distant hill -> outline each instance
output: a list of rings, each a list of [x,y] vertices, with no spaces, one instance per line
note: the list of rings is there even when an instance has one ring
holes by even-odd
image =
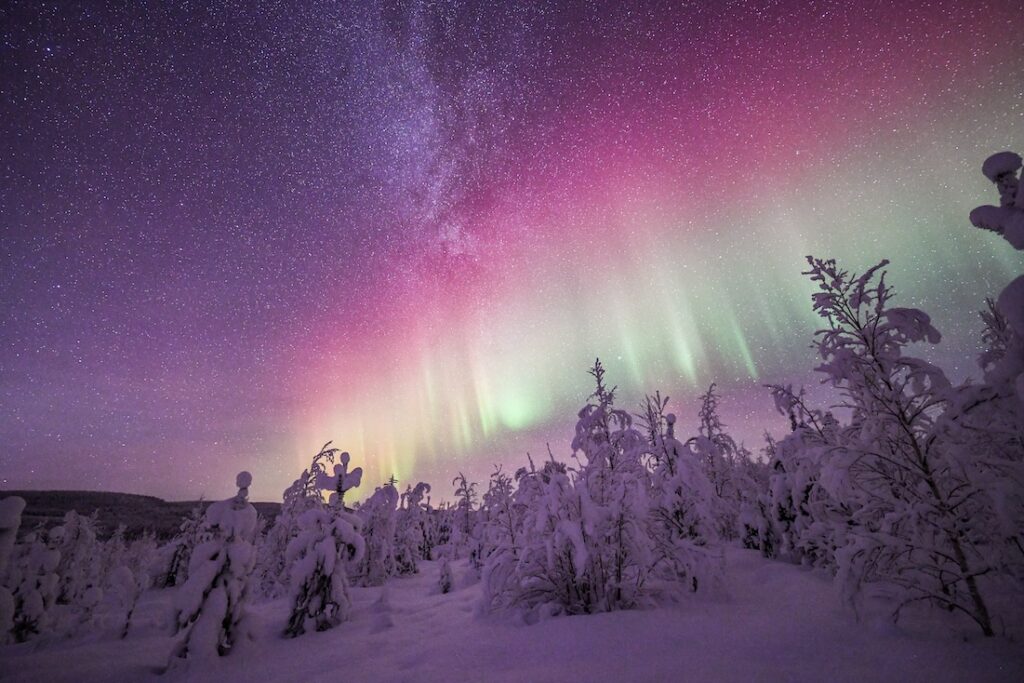
[[[109,536],[119,524],[125,524],[127,537],[134,538],[147,531],[153,531],[159,539],[169,538],[176,533],[182,520],[200,501],[165,501],[156,497],[112,492],[54,490],[54,491],[13,490],[0,492],[0,498],[18,496],[26,500],[19,536],[41,525],[46,529],[59,524],[66,512],[73,510],[85,515],[96,513],[102,537]],[[259,514],[270,522],[280,513],[280,503],[253,503]],[[201,501],[204,507],[213,501]]]

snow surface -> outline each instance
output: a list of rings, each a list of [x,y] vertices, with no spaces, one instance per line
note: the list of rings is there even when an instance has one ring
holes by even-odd
[[[981,638],[973,624],[960,623],[934,611],[908,612],[897,627],[880,615],[861,615],[860,621],[841,603],[827,574],[764,558],[754,551],[729,548],[723,593],[710,596],[693,595],[680,604],[658,609],[551,618],[532,625],[517,623],[506,614],[479,615],[480,589],[465,561],[452,564],[457,584],[448,596],[438,590],[441,562],[420,562],[420,574],[390,580],[385,587],[352,588],[353,618],[331,630],[290,639],[281,636],[289,612],[287,599],[260,604],[253,608],[254,642],[243,642],[227,657],[188,661],[188,666],[159,675],[173,643],[166,626],[173,589],[147,592],[130,635],[124,642],[101,630],[74,639],[0,646],[0,680],[32,682],[146,681],[416,681],[676,681],[681,680],[750,681],[1005,681],[1024,680],[1024,647],[1006,637]]]

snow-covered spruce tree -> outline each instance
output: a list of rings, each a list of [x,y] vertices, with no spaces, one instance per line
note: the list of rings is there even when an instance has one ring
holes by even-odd
[[[101,543],[101,556],[100,575],[105,578],[116,567],[121,565],[128,550],[128,542],[126,538],[127,528],[125,524],[120,523],[106,540]]]
[[[951,455],[974,485],[987,493],[990,504],[984,511],[975,509],[963,523],[998,536],[988,547],[987,560],[994,573],[985,579],[1007,579],[1018,594],[1024,590],[1024,277],[1023,273],[1008,284],[982,314],[984,350],[979,359],[985,381],[959,387],[952,393],[949,407],[939,424],[940,435],[951,443]],[[1018,176],[1022,167],[1021,157],[1011,151],[991,155],[983,165],[982,172],[996,185],[1000,195],[1000,207],[978,207],[969,216],[976,227],[992,230],[1001,235],[1017,250],[1024,250],[1024,189]]]
[[[287,556],[292,570],[293,607],[285,633],[293,638],[310,630],[323,631],[337,625],[348,618],[351,608],[346,565],[358,562],[364,551],[363,539],[359,532],[360,521],[356,515],[335,504],[316,507],[305,511],[299,518],[300,532],[289,545]]]
[[[519,521],[514,502],[515,486],[512,477],[504,473],[500,466],[496,466],[490,478],[487,491],[483,494],[480,512],[482,519],[481,542],[482,548],[481,559],[488,557],[493,551],[505,547],[516,550]]]
[[[112,550],[106,554],[104,577],[104,592],[111,597],[115,608],[115,621],[116,631],[121,639],[127,638],[131,625],[131,621],[140,597],[153,583],[154,570],[163,571],[164,563],[156,559],[157,553],[157,544],[151,532],[135,540],[125,544],[122,550]]]
[[[645,525],[649,511],[649,477],[642,460],[648,454],[648,445],[642,434],[632,426],[632,418],[627,412],[613,408],[615,388],[608,389],[604,383],[604,368],[597,359],[591,373],[597,385],[591,400],[580,412],[572,447],[574,452],[584,456],[585,462],[580,469],[576,482],[584,518],[583,531],[588,557],[588,571],[591,575],[596,608],[601,611],[632,607],[637,605],[652,563],[652,549]]]
[[[187,579],[187,574],[190,557],[194,549],[199,542],[203,524],[203,506],[201,501],[190,510],[190,514],[180,524],[178,533],[168,545],[163,556],[168,558],[165,570],[158,580],[158,585],[167,588],[183,584]]]
[[[14,603],[14,614],[11,635],[16,642],[22,642],[51,628],[53,620],[52,616],[58,597],[60,579],[56,572],[60,559],[60,553],[57,547],[59,540],[58,536],[51,536],[42,531],[34,531],[27,534],[16,548],[8,570],[6,582],[13,593]]]
[[[455,494],[456,501],[455,512],[455,522],[453,526],[454,536],[453,540],[456,547],[456,558],[462,550],[468,555],[473,566],[479,569],[480,565],[480,539],[476,529],[474,507],[478,501],[477,482],[469,482],[461,471],[452,481],[452,485],[456,487]]]
[[[361,476],[361,469],[347,473],[348,454],[341,454],[340,449],[331,447],[331,442],[326,442],[313,457],[310,466],[283,492],[283,501],[280,512],[273,524],[260,538],[257,559],[258,590],[261,595],[270,598],[276,598],[289,593],[290,569],[287,559],[287,550],[293,539],[300,534],[300,518],[308,510],[321,507],[323,502],[323,490],[329,490],[333,495],[337,495],[338,474],[329,474],[339,465],[342,473],[341,483],[343,487],[347,484],[351,487],[356,478]],[[346,458],[344,463],[334,461],[342,455]]]
[[[379,586],[384,584],[386,580],[395,574],[395,550],[394,546],[397,505],[399,498],[398,490],[392,485],[386,483],[358,506],[356,513],[361,521],[361,529],[365,546],[365,550],[354,574],[360,584],[366,586]]]
[[[254,540],[258,516],[255,509],[248,501],[248,490],[253,477],[247,472],[241,472],[236,476],[237,495],[229,499],[212,503],[207,509],[204,517],[202,541],[194,550],[190,559],[188,579],[175,598],[177,642],[171,653],[171,659],[228,655],[246,635],[245,612],[250,596],[250,578],[255,562]]]
[[[422,542],[420,548],[420,557],[427,560],[435,559],[435,549],[438,543],[440,533],[439,526],[439,517],[438,512],[431,504],[431,499],[430,495],[426,495],[425,500],[422,504],[423,514],[421,522],[422,536]]]
[[[742,527],[739,520],[741,510],[755,501],[758,490],[758,480],[762,478],[761,473],[750,452],[729,435],[718,413],[718,397],[713,383],[702,397],[702,405],[699,415],[700,420],[699,433],[685,444],[693,452],[711,484],[714,495],[711,499],[719,537],[728,540],[736,540],[742,536]]]
[[[7,570],[11,562],[17,534],[21,521],[21,515],[25,505],[24,499],[16,496],[10,496],[0,500],[0,644],[6,642],[13,628],[14,623],[15,605],[13,591],[15,587],[11,585]]]
[[[450,503],[442,502],[439,507],[433,510],[429,518],[427,541],[432,547],[431,557],[435,559],[439,556],[449,557],[453,559],[458,559],[458,549],[455,540],[458,535],[455,519],[455,512]]]
[[[51,530],[51,537],[59,540],[57,547],[62,557],[56,571],[60,578],[58,598],[59,603],[81,607],[85,602],[92,603],[97,601],[96,591],[100,590],[103,561],[102,545],[97,539],[97,520],[95,515],[87,517],[72,510],[65,514],[61,525]]]
[[[795,392],[791,386],[769,385],[777,410],[790,419],[791,432],[781,440],[772,443],[767,490],[759,499],[759,509],[765,513],[761,523],[769,528],[759,537],[760,549],[765,556],[831,570],[835,569],[836,534],[843,532],[851,514],[850,508],[834,496],[821,483],[822,467],[839,440],[839,425],[831,413],[812,408],[807,405],[802,390]]]
[[[656,559],[654,569],[658,574],[684,583],[693,591],[707,584],[720,574],[722,565],[721,553],[714,550],[711,545],[718,537],[712,486],[698,457],[675,437],[676,416],[664,411],[669,399],[658,394],[646,397],[639,416],[647,434],[652,480],[649,532]]]
[[[592,611],[593,597],[585,574],[588,557],[582,530],[582,505],[565,465],[551,459],[538,471],[531,460],[529,469],[523,468],[516,472],[517,488],[514,498],[516,507],[521,512],[519,542],[517,546],[506,545],[494,549],[486,558],[482,574],[483,583],[482,606],[484,610],[522,609],[530,619],[539,614],[580,613]]]
[[[284,633],[293,638],[310,630],[322,631],[333,627],[347,619],[351,608],[347,567],[360,562],[366,548],[360,531],[361,521],[357,515],[346,508],[343,501],[346,493],[361,484],[362,468],[347,471],[351,456],[345,451],[334,469],[333,477],[321,470],[315,478],[320,488],[332,492],[329,503],[325,505],[320,494],[286,496],[287,515],[302,510],[295,520],[299,532],[288,544],[285,561],[291,573],[289,582],[292,594],[292,610]],[[316,471],[318,462],[324,453],[322,448],[310,471]]]
[[[993,532],[970,521],[992,517],[989,494],[969,476],[973,455],[960,453],[938,433],[937,420],[947,406],[951,386],[941,370],[923,360],[905,355],[906,345],[922,341],[937,343],[940,337],[924,311],[891,307],[892,289],[885,283],[884,261],[858,277],[838,268],[834,261],[808,257],[808,274],[819,290],[813,297],[815,310],[828,325],[815,336],[822,363],[818,368],[842,396],[852,418],[824,459],[820,484],[850,510],[850,517],[835,535],[837,574],[847,596],[853,600],[867,583],[883,583],[898,590],[896,617],[904,605],[923,600],[970,616],[986,635],[993,635],[990,601],[984,597],[980,578],[994,569],[988,558]]]
[[[127,565],[119,565],[112,570],[106,578],[108,593],[114,596],[120,609],[118,632],[119,637],[123,639],[127,637],[130,629],[131,623],[138,601],[148,582],[148,576],[135,574]]]
[[[425,507],[424,499],[430,490],[430,485],[420,481],[415,488],[409,486],[402,495],[396,517],[395,560],[395,567],[398,574],[413,574],[418,572],[418,560],[429,559],[429,555],[424,555],[424,548],[428,513]]]
[[[762,461],[764,465],[759,467],[758,488],[756,495],[740,509],[740,522],[744,530],[742,541],[745,548],[760,550],[764,557],[774,557],[781,540],[778,535],[773,519],[773,507],[768,493],[772,477],[779,472],[780,466],[777,457],[777,442],[767,431],[764,436],[765,444],[762,450]]]

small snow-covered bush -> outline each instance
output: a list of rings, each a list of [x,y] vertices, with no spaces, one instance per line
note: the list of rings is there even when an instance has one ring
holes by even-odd
[[[441,593],[444,594],[450,593],[453,587],[453,577],[450,564],[447,558],[442,558],[439,574],[438,582],[438,586]]]

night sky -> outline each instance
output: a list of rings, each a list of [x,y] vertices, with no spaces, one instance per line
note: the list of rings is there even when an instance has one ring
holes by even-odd
[[[857,270],[888,257],[900,304],[925,308],[945,337],[938,349],[922,349],[960,379],[972,372],[980,326],[974,312],[1024,265],[1000,238],[968,227],[968,210],[997,197],[978,169],[989,152],[1024,148],[1024,15],[1019,2],[717,2],[687,3],[464,3],[235,2],[221,3],[5,3],[0,16],[0,488],[106,489],[184,498],[230,496],[238,469],[253,471],[253,498],[273,501],[330,438],[367,469],[362,494],[392,473],[403,483],[427,478],[441,491],[459,468],[482,479],[494,463],[519,464],[530,453],[567,456],[576,412],[591,389],[586,367],[600,355],[627,408],[655,388],[670,395],[685,427],[695,426],[699,392],[718,381],[727,423],[754,448],[763,429],[784,429],[762,384],[777,381],[814,384],[809,285],[801,275],[804,255],[833,256]]]

